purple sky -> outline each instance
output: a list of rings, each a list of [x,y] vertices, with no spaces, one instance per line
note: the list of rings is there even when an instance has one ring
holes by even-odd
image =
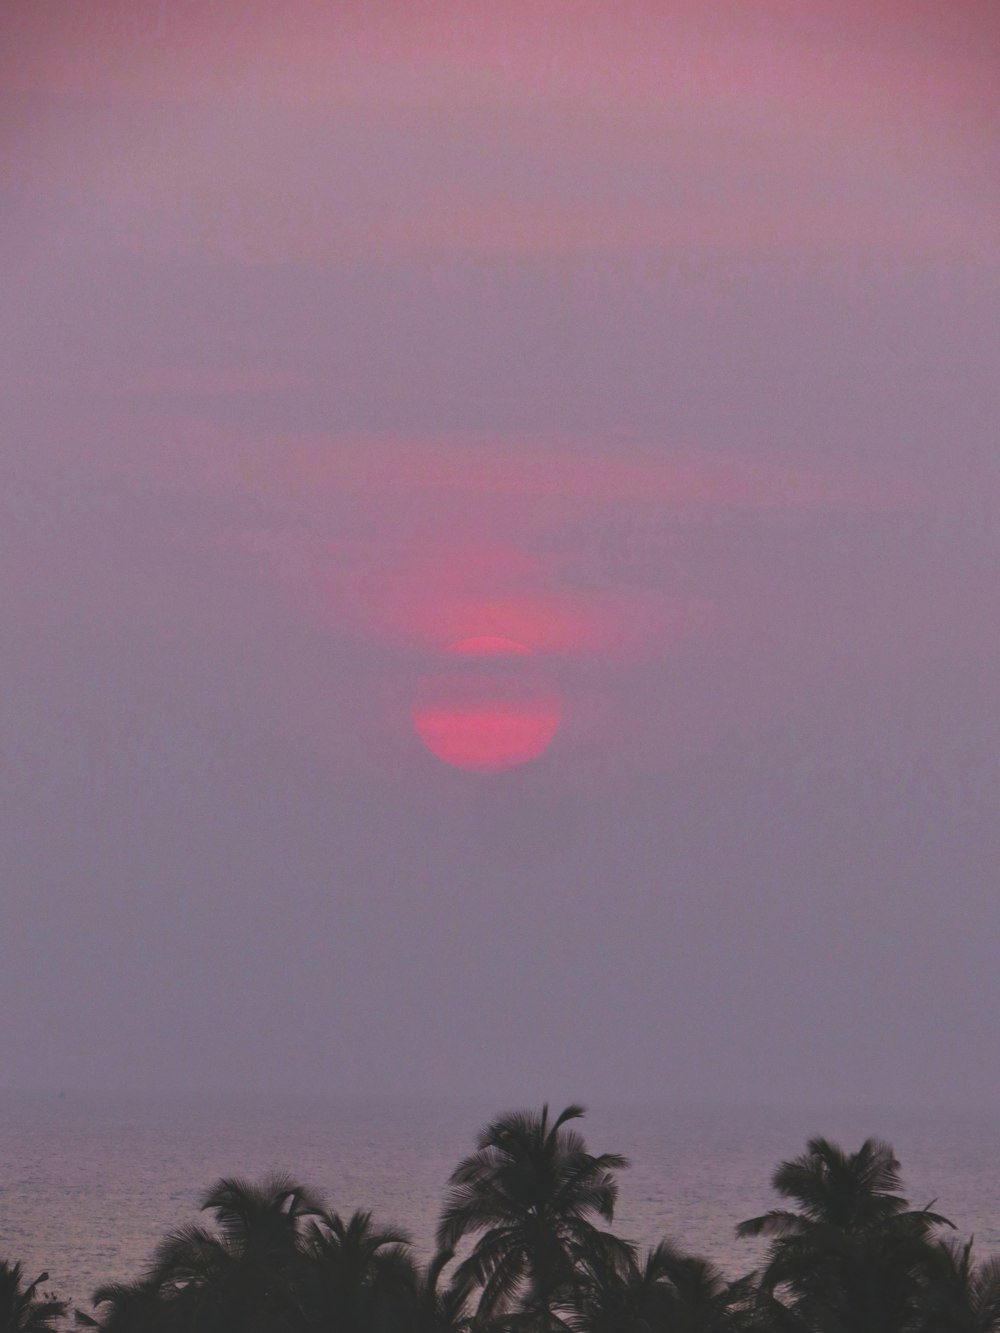
[[[1000,1102],[1000,629],[1000,23],[992,1],[814,4],[807,0],[377,5],[137,4],[20,0],[0,19],[0,412],[1,1087],[217,1090],[493,1097],[499,1106],[574,1098],[952,1103]],[[561,694],[562,726],[542,758],[505,774],[465,773],[429,755],[411,725],[412,700],[452,642],[485,634],[525,642]]]

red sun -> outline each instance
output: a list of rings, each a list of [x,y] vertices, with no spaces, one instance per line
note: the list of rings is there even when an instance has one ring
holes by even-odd
[[[505,771],[540,757],[552,740],[560,723],[561,705],[556,689],[547,681],[528,647],[514,640],[491,636],[480,636],[459,641],[450,648],[447,663],[426,675],[420,683],[413,709],[414,728],[432,754],[455,767],[480,772]]]

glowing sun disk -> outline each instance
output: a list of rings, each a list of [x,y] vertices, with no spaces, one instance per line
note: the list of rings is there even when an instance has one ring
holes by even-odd
[[[551,743],[561,720],[561,706],[557,693],[533,663],[530,649],[517,641],[491,636],[480,636],[462,640],[451,648],[446,666],[423,677],[412,713],[414,727],[429,751],[441,760],[456,767],[481,772],[495,772],[514,768],[539,757]]]

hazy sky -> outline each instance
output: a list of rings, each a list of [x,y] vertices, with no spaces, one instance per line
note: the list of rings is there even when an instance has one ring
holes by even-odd
[[[429,0],[398,4],[11,0],[0,19],[0,392],[0,977],[1,1087],[490,1096],[498,1107],[579,1097],[1000,1104],[1000,372],[1000,19],[993,0],[649,0]],[[431,756],[412,727],[411,705],[454,641],[486,634],[525,643],[561,699],[560,731],[540,759],[506,773],[463,772]]]

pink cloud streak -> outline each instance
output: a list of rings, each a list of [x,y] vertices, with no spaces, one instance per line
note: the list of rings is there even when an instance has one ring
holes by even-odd
[[[69,190],[82,211],[96,197],[140,248],[199,247],[241,262],[304,260],[327,263],[442,252],[538,254],[709,249],[772,251],[789,246],[821,251],[863,248],[915,255],[979,256],[992,247],[1000,206],[995,174],[982,170],[996,147],[990,128],[998,104],[988,7],[967,3],[963,24],[921,5],[838,6],[839,20],[797,3],[722,7],[715,21],[688,1],[670,6],[592,7],[584,23],[578,6],[505,6],[489,12],[446,3],[417,13],[402,5],[382,24],[336,8],[303,10],[293,24],[262,7],[215,5],[148,8],[147,33],[133,5],[23,7],[7,18],[10,61],[1,85],[12,91],[49,90],[56,124],[60,95],[95,99],[89,111],[72,102],[73,131],[58,140],[30,116],[7,118],[18,189],[38,195]],[[440,155],[407,169],[436,140]]]

